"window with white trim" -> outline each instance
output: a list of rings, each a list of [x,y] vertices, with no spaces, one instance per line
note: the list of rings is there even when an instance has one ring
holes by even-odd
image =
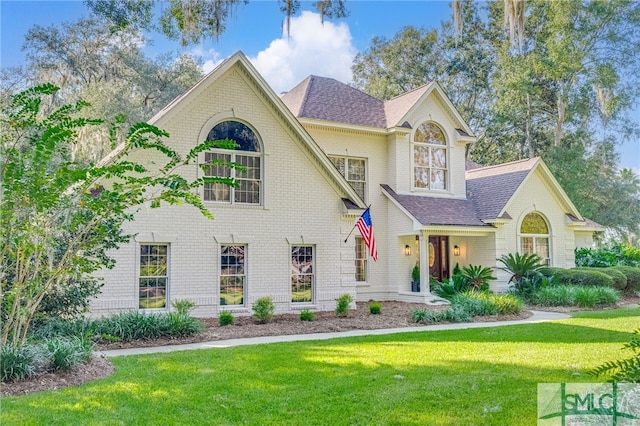
[[[328,155],[329,158],[337,169],[350,185],[363,200],[365,200],[366,188],[366,163],[365,159],[346,157]]]
[[[139,273],[139,309],[158,309],[167,307],[168,269],[168,244],[140,244]]]
[[[221,245],[221,258],[220,262],[221,266],[220,277],[220,305],[243,305],[244,303],[246,285],[246,273],[245,262],[246,246],[242,245]]]
[[[355,278],[356,282],[367,282],[367,248],[365,244],[364,239],[360,236],[355,236],[355,269],[356,267]]]
[[[204,154],[204,176],[235,179],[238,185],[234,187],[223,183],[215,183],[205,184],[203,196],[205,201],[210,201],[243,204],[262,204],[261,198],[263,181],[262,176],[262,153],[260,141],[256,133],[246,125],[237,121],[229,120],[215,125],[207,136],[207,140],[221,140],[228,139],[234,141],[237,145],[235,150],[227,149],[213,149]],[[238,166],[231,167],[232,163]]]
[[[520,228],[520,248],[522,253],[531,254],[537,254],[541,259],[542,263],[550,266],[550,234],[548,225],[543,216],[535,212],[530,212],[523,219]]]
[[[309,303],[313,302],[314,294],[315,272],[314,263],[314,247],[307,245],[301,245],[299,246],[291,246],[291,301],[294,303]]]
[[[442,190],[448,189],[448,151],[446,139],[444,133],[440,127],[431,122],[424,122],[416,130],[413,137],[413,155],[414,177],[413,186],[417,189]]]

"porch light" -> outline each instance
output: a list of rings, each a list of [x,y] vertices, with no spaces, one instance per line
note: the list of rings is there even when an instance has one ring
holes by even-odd
[[[457,245],[455,245],[453,249],[453,255],[455,256],[459,256],[460,254],[460,247]]]
[[[406,256],[410,256],[411,254],[411,247],[409,245],[405,245],[404,250],[404,255]]]

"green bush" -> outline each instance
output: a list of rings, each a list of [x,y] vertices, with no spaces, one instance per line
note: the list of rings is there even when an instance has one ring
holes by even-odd
[[[308,309],[303,309],[300,313],[300,320],[303,321],[313,321],[315,318],[315,313]]]
[[[583,271],[597,271],[605,274],[609,276],[613,281],[612,287],[618,290],[624,290],[627,285],[627,279],[625,274],[620,271],[610,267],[600,267],[596,268],[586,267],[580,267],[578,268],[574,268],[574,270]]]
[[[271,297],[266,297],[258,298],[252,306],[253,316],[260,321],[258,322],[266,323],[272,320],[275,312],[275,305]]]
[[[611,269],[619,271],[623,273],[626,277],[627,281],[627,285],[624,290],[625,292],[632,293],[640,290],[640,268],[622,265],[611,267]]]
[[[598,286],[613,287],[613,279],[605,273],[589,268],[572,269],[552,268],[545,268],[547,269],[551,269],[554,278],[558,284],[570,285],[593,286]]]
[[[337,299],[336,300],[337,303],[335,313],[336,311],[336,315],[342,317],[346,317],[348,314],[349,305],[353,300],[352,296],[349,294],[343,294]]]
[[[0,347],[0,380],[3,382],[17,381],[34,375],[45,368],[48,363],[46,355],[43,351],[41,346],[28,344],[16,345],[8,343]]]
[[[482,290],[484,291],[489,289],[489,281],[497,278],[493,276],[493,272],[492,268],[488,267],[484,267],[479,265],[469,265],[462,268],[461,274],[466,280],[469,284],[470,288],[474,290]]]
[[[91,359],[93,351],[93,343],[87,338],[75,337],[70,338],[64,337],[57,337],[46,341],[44,345],[50,362],[49,370],[68,370],[76,366],[87,362]]]
[[[615,243],[609,246],[596,249],[584,248],[577,248],[575,251],[575,260],[577,266],[595,267],[606,267],[624,265],[634,267],[640,267],[640,248],[624,243]]]
[[[466,291],[470,289],[470,285],[467,279],[459,273],[457,274],[453,274],[450,279],[444,279],[442,283],[435,281],[432,291],[437,295],[445,299],[450,300],[457,294]]]
[[[543,306],[577,306],[584,307],[607,306],[613,305],[619,301],[621,296],[619,291],[609,287],[589,287],[573,285],[557,285],[539,289],[529,297],[528,302],[534,305]]]
[[[219,316],[219,325],[221,326],[232,325],[234,322],[234,316],[232,312],[228,311],[222,311]]]
[[[70,280],[62,285],[56,287],[45,294],[38,309],[38,316],[52,318],[62,318],[66,319],[75,318],[79,318],[88,311],[90,300],[98,296],[104,283],[92,278],[75,278]]]
[[[376,315],[381,313],[381,309],[382,307],[381,303],[377,302],[370,302],[368,306],[370,313]]]
[[[162,337],[183,336],[197,334],[203,330],[202,322],[188,315],[183,315],[176,313],[161,313],[147,314],[136,311],[128,311],[119,313],[110,317],[105,317],[93,321],[91,328],[93,334],[99,337],[108,336],[108,340],[119,339],[122,341],[128,341],[140,339],[154,339]]]
[[[195,307],[195,303],[189,300],[183,299],[179,300],[174,300],[171,304],[174,308],[178,314],[184,315],[188,315],[190,311],[194,309]]]
[[[520,298],[510,294],[504,294],[500,295],[483,292],[470,291],[457,295],[452,301],[452,305],[460,305],[464,307],[467,312],[473,316],[505,315],[520,314],[524,309],[524,304]]]

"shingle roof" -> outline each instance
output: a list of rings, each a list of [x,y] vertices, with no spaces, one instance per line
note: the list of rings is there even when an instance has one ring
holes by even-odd
[[[382,128],[386,128],[386,120],[384,110],[384,102],[334,79],[315,76],[308,77],[289,92],[280,97],[297,118],[309,118],[351,124]]]
[[[533,158],[499,165],[466,170],[467,198],[473,200],[479,218],[484,219],[493,219],[497,218],[520,185],[538,162],[539,158]]]
[[[423,225],[477,226],[490,226],[478,219],[473,201],[466,199],[461,199],[441,198],[413,195],[404,195],[395,193],[388,185],[382,184],[382,188],[417,220]]]
[[[406,125],[399,122],[406,114],[430,88],[433,82],[386,101],[378,99],[348,85],[331,78],[321,77],[312,75],[308,77],[290,91],[283,95],[281,99],[294,115],[299,118],[309,118],[350,124],[384,128]]]
[[[381,185],[384,190],[405,209],[423,225],[478,226],[491,226],[484,222],[500,218],[511,219],[507,212],[502,213],[503,209],[529,173],[538,162],[538,158],[534,158],[495,166],[477,168],[466,171],[467,199],[440,198],[417,195],[409,195],[397,194],[387,185]]]

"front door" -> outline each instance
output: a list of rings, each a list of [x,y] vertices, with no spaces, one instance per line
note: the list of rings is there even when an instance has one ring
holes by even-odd
[[[429,245],[428,249],[429,259],[429,272],[430,276],[435,277],[438,281],[442,282],[444,278],[450,278],[449,269],[449,243],[448,236],[429,236]]]

